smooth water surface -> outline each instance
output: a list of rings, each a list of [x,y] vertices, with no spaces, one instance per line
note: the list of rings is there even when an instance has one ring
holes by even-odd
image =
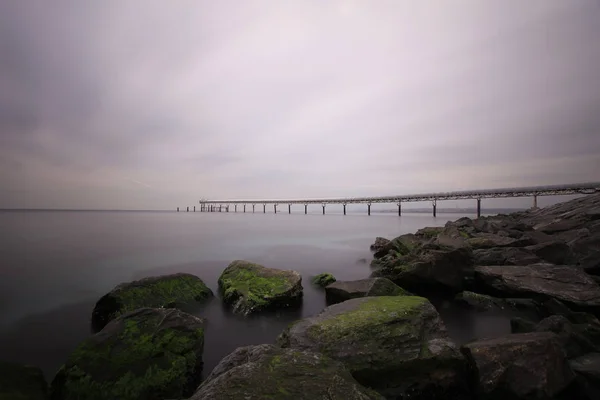
[[[330,215],[174,212],[0,211],[0,359],[40,366],[50,380],[76,344],[90,335],[90,315],[96,300],[119,283],[158,274],[186,272],[198,275],[217,294],[217,278],[224,268],[234,259],[247,259],[269,267],[296,270],[302,274],[304,290],[303,304],[301,309],[276,312],[248,318],[233,315],[224,308],[218,297],[194,313],[207,319],[204,359],[206,376],[221,358],[239,346],[273,342],[287,324],[296,319],[317,314],[325,307],[324,292],[310,284],[310,277],[322,272],[331,272],[340,280],[362,279],[369,276],[371,255],[369,248],[376,236],[393,237],[427,226],[440,226],[463,215],[454,214],[440,215],[411,214],[400,217],[391,214],[371,215]],[[509,329],[506,319],[490,316],[474,316],[455,310],[449,303],[438,303],[438,307],[451,333],[459,342]]]

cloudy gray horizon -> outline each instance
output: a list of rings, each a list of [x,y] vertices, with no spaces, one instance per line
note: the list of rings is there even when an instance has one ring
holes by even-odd
[[[84,208],[165,209],[196,204],[199,198],[247,199],[394,195],[439,191],[600,181],[600,4],[597,0],[465,1],[228,1],[78,1],[4,0],[0,8],[0,208]]]

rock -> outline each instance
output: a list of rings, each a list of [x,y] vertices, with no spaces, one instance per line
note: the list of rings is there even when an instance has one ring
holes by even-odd
[[[5,362],[0,362],[0,399],[5,400],[46,400],[48,397],[47,388],[47,384],[44,378],[42,371],[36,367]]]
[[[575,263],[575,258],[571,249],[566,243],[558,241],[551,241],[526,247],[526,250],[530,251],[538,257],[549,263],[561,265]]]
[[[51,399],[56,400],[85,399],[102,400],[155,400],[167,398],[178,398],[190,396],[199,383],[204,341],[203,320],[176,309],[159,309],[143,308],[125,314],[107,324],[103,330],[82,342],[71,354],[65,364],[58,372],[51,385]]]
[[[547,264],[536,264],[528,266],[483,266],[475,267],[475,286],[481,289],[483,293],[497,294],[501,297],[528,297],[536,299],[542,299],[555,298],[571,306],[581,309],[600,310],[600,286],[584,272],[575,266],[559,266]]]
[[[513,334],[507,336],[473,342],[466,345],[461,348],[471,367],[472,373],[472,383],[478,398],[503,399],[551,399],[565,389],[574,380],[574,375],[570,368],[559,344],[558,339],[552,332]]]
[[[578,264],[589,274],[600,275],[600,232],[593,232],[589,236],[576,239],[572,241],[570,245]]]
[[[506,248],[477,249],[473,251],[474,261],[475,265],[480,265],[484,266],[493,265],[495,266],[500,265],[528,265],[542,262],[542,260],[531,251],[524,248],[513,248],[510,247]]]
[[[246,315],[266,309],[288,307],[300,304],[303,292],[301,275],[296,271],[267,268],[263,266],[242,260],[235,260],[223,272],[218,280],[219,288],[225,303],[230,306],[235,313]]]
[[[332,304],[339,303],[354,298],[374,296],[391,296],[410,295],[409,293],[386,278],[371,278],[367,279],[352,281],[338,281],[329,285],[325,288],[327,303]]]
[[[374,257],[379,258],[387,254],[388,249],[388,245],[392,242],[391,241],[385,238],[381,237],[377,237],[374,243],[370,246],[370,250],[375,252]]]
[[[581,394],[576,398],[581,399],[597,400],[596,399],[600,398],[600,353],[591,353],[570,361],[570,365],[573,371],[578,375],[577,379]]]
[[[201,279],[193,275],[184,273],[174,274],[147,278],[118,285],[111,291],[99,299],[92,313],[92,325],[94,332],[98,332],[110,321],[120,315],[143,307],[156,308],[180,308],[193,303],[201,303],[212,297],[213,293],[204,283]]]
[[[534,229],[544,233],[552,235],[561,232],[574,230],[581,227],[581,222],[576,220],[570,220],[566,219],[562,220],[548,222],[544,222],[535,226],[534,225]]]
[[[455,300],[457,303],[467,307],[482,311],[487,311],[493,309],[504,309],[525,310],[537,312],[538,305],[531,299],[503,299],[468,291],[464,291],[455,296]]]
[[[282,347],[320,352],[343,363],[358,382],[377,391],[388,398],[435,399],[458,398],[467,391],[464,379],[464,360],[453,343],[448,338],[444,324],[432,304],[425,298],[413,296],[385,296],[357,298],[327,307],[317,316],[300,320],[289,326],[277,340]]]
[[[534,332],[536,327],[537,326],[535,322],[519,317],[514,317],[510,319],[511,329],[511,333],[525,333]]]
[[[544,319],[535,327],[534,331],[539,332],[554,332],[558,337],[561,345],[569,359],[581,356],[590,352],[600,352],[600,324],[572,324],[565,316],[555,315]]]
[[[434,238],[443,231],[444,227],[424,227],[426,228],[419,229],[415,234],[416,237],[423,239],[430,239]]]
[[[406,235],[402,235],[390,241],[384,242],[380,240],[384,238],[377,237],[375,244],[372,247],[376,245],[378,239],[380,245],[374,253],[374,259],[380,259],[389,256],[397,257],[407,255],[417,246],[422,242],[414,235],[408,234]]]
[[[533,240],[526,237],[517,239],[506,236],[501,236],[496,234],[484,233],[480,233],[476,235],[476,236],[466,240],[467,244],[474,249],[485,249],[499,247],[522,247],[534,244]]]
[[[321,287],[325,287],[330,284],[336,282],[336,279],[332,274],[328,273],[324,273],[317,275],[313,278],[312,282],[313,284]]]
[[[189,400],[272,399],[343,399],[384,400],[381,395],[360,385],[356,381],[341,363],[321,354],[304,350],[284,349],[264,344],[239,348],[224,358]]]
[[[432,290],[456,293],[462,290],[465,276],[472,274],[473,263],[471,250],[466,247],[446,249],[437,248],[431,249],[424,245],[418,252],[412,253],[407,257],[397,259],[372,273],[370,277],[385,277],[402,287],[414,293],[425,293]]]
[[[360,264],[366,264],[368,262],[366,258],[361,258],[357,260],[357,263]]]

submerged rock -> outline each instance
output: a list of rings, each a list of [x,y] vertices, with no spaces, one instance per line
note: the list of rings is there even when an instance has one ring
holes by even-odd
[[[51,399],[56,400],[115,400],[162,400],[166,398],[178,398],[190,396],[199,383],[201,369],[204,340],[203,320],[176,309],[156,309],[144,308],[122,315],[105,326],[103,330],[82,342],[71,354],[52,382],[51,389]]]
[[[321,354],[305,350],[285,349],[270,345],[265,344],[238,348],[222,360],[189,400],[273,399],[339,399],[384,400],[381,395],[360,385],[356,381],[341,363]]]
[[[339,303],[354,298],[373,296],[387,296],[410,295],[409,293],[386,278],[371,278],[367,279],[352,281],[338,281],[329,285],[325,288],[327,303],[332,304]]]
[[[389,398],[432,399],[458,398],[467,392],[464,373],[464,360],[456,347],[448,338],[444,324],[432,304],[425,298],[413,296],[387,296],[383,297],[368,297],[353,299],[328,307],[317,316],[300,320],[289,326],[277,340],[282,347],[320,352],[343,363],[359,383],[372,388]]]
[[[581,269],[574,266],[559,266],[547,264],[537,264],[528,266],[481,266],[475,268],[475,285],[484,292],[491,293],[497,293],[503,297],[555,298],[571,306],[596,310],[600,310],[600,286]]]
[[[179,273],[168,275],[150,277],[135,281],[121,284],[98,300],[92,313],[92,327],[95,332],[99,331],[111,320],[127,312],[146,307],[153,308],[180,308],[189,304],[202,302],[212,297],[213,293],[204,283],[201,279],[193,275],[184,273]]]
[[[242,260],[235,260],[223,272],[218,280],[219,288],[225,303],[230,306],[234,312],[246,315],[266,309],[292,306],[300,303],[303,292],[301,275],[296,271],[267,268],[263,266]]]
[[[478,341],[465,345],[461,349],[469,362],[471,371],[471,381],[478,398],[503,399],[552,399],[569,385],[574,380],[574,375],[569,366],[555,334],[547,332],[535,333],[514,334],[497,338]]]
[[[318,286],[324,287],[337,281],[336,280],[336,279],[332,274],[328,273],[323,273],[318,275],[317,275],[313,278],[312,283]]]
[[[0,362],[0,399],[5,400],[45,400],[48,398],[47,385],[42,372],[39,368],[31,366],[4,362]]]

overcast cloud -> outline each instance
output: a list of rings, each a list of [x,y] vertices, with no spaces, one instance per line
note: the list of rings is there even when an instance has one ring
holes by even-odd
[[[193,205],[199,198],[330,197],[352,195],[387,195],[450,190],[600,181],[600,4],[597,0],[459,1],[221,1],[87,1],[3,0],[0,6],[0,207],[171,209],[178,205]]]

